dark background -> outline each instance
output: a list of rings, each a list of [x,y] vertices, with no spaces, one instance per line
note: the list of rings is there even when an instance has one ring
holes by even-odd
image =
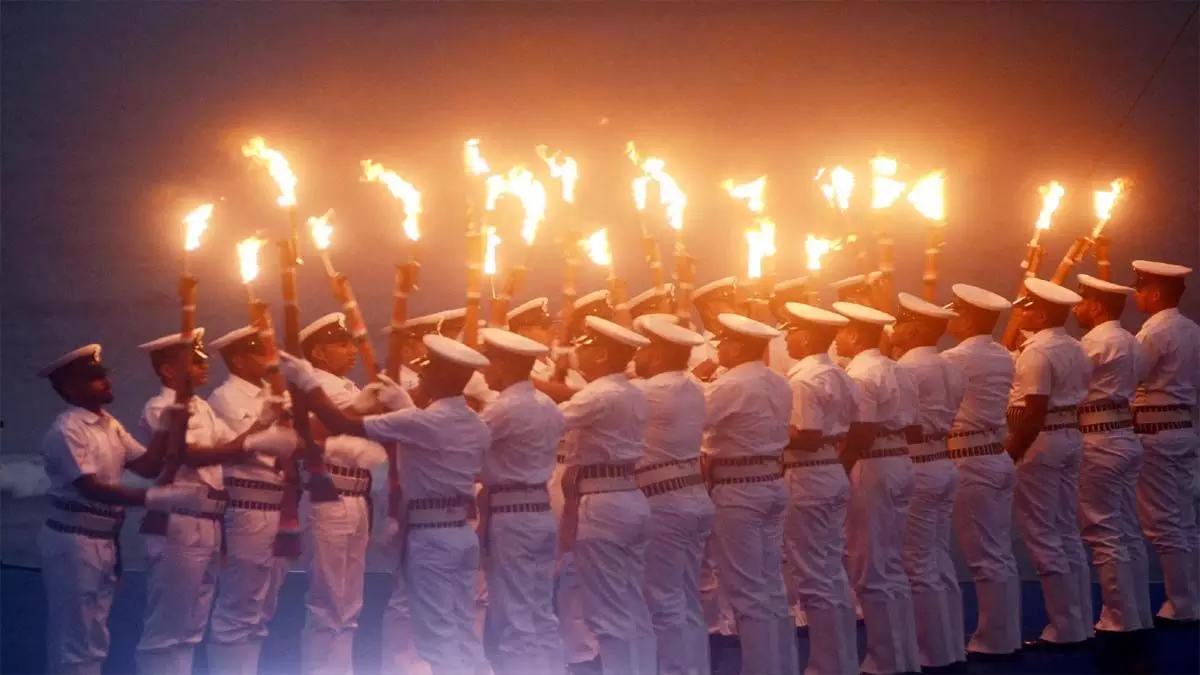
[[[718,187],[722,179],[768,175],[768,204],[780,222],[781,278],[801,273],[803,234],[839,234],[811,180],[818,167],[851,162],[865,197],[866,159],[881,149],[907,163],[908,177],[941,167],[948,171],[948,243],[942,258],[943,285],[964,280],[1012,294],[1019,279],[1018,265],[1039,207],[1038,185],[1058,178],[1069,191],[1048,243],[1046,276],[1073,238],[1090,228],[1091,190],[1123,175],[1136,185],[1110,226],[1116,280],[1129,280],[1128,261],[1141,256],[1194,265],[1198,258],[1198,43],[1195,19],[1118,136],[1112,134],[1194,7],[1193,3],[985,3],[607,4],[600,6],[430,4],[11,4],[2,11],[2,199],[3,243],[2,396],[6,455],[31,453],[60,405],[34,372],[48,359],[86,342],[101,341],[116,372],[117,413],[130,427],[156,385],[136,344],[174,330],[182,214],[201,202],[223,199],[194,266],[200,280],[200,320],[216,336],[244,321],[244,296],[238,287],[233,242],[257,230],[277,237],[286,226],[265,173],[241,157],[237,148],[254,133],[286,152],[299,178],[300,209],[306,216],[337,208],[334,261],[349,273],[370,323],[386,324],[393,264],[400,260],[400,212],[380,186],[358,183],[359,159],[377,159],[415,183],[426,195],[423,289],[413,300],[415,314],[460,305],[464,283],[461,142],[477,134],[495,170],[523,161],[542,172],[533,144],[564,148],[581,161],[580,212],[588,229],[605,224],[614,236],[617,263],[635,293],[647,284],[630,202],[625,140],[663,157],[690,198],[686,233],[703,281],[744,271],[741,211]],[[899,289],[917,290],[923,237],[919,219],[899,215]],[[557,293],[561,263],[547,223],[524,298]],[[335,308],[313,258],[302,272],[302,306],[310,318]],[[278,306],[274,259],[268,258],[260,293]],[[504,207],[501,236],[516,242],[515,214]],[[844,258],[831,260],[830,279],[854,271]],[[583,291],[601,285],[604,274],[592,268]],[[1195,317],[1200,292],[1192,290],[1186,302]]]

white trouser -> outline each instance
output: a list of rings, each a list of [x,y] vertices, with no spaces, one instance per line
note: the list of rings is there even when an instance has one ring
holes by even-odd
[[[978,621],[968,646],[969,651],[990,654],[1010,654],[1021,648],[1020,613],[1020,578],[1012,546],[1013,496],[1016,483],[1016,470],[1009,455],[1003,453],[955,460],[960,482],[954,502],[953,521],[956,537],[975,584],[978,608]]]
[[[887,457],[857,461],[851,473],[851,497],[847,522],[847,538],[850,562],[851,580],[862,608],[867,634],[867,652],[861,668],[864,673],[882,674],[915,671],[920,669],[910,584],[902,560],[902,549],[908,512],[914,490],[914,474],[911,462],[907,457]]]
[[[695,675],[708,673],[708,632],[700,595],[699,576],[705,547],[712,530],[714,519],[714,506],[703,486],[694,486],[648,498],[651,511],[651,533],[646,555],[645,594],[657,640],[658,668],[659,675]]]
[[[699,582],[702,603],[708,632],[723,636],[737,636],[738,632],[733,610],[728,593],[719,583],[714,556],[714,536],[710,535],[703,553]]]
[[[456,674],[479,672],[485,662],[476,628],[475,596],[480,557],[478,537],[473,529],[464,525],[457,527],[415,529],[409,531],[405,545],[405,571],[411,603],[413,636],[419,656],[429,663],[433,674],[451,673]]]
[[[721,588],[726,590],[736,618],[742,646],[742,672],[748,675],[770,675],[774,673],[794,673],[797,668],[794,624],[790,614],[782,574],[782,530],[788,495],[787,487],[782,479],[761,483],[715,485],[712,495],[716,510],[713,532],[713,551]]]
[[[381,671],[395,675],[412,675],[427,672],[428,666],[418,658],[412,635],[412,616],[410,599],[402,561],[402,546],[398,542],[389,548],[387,554],[394,565],[390,575],[391,585],[388,601],[383,613],[381,644]]]
[[[1087,599],[1083,598],[1084,579],[1088,579],[1088,567],[1080,536],[1077,509],[1078,478],[1082,451],[1082,438],[1077,429],[1063,429],[1039,434],[1017,466],[1017,482],[1014,505],[1017,527],[1030,554],[1041,581],[1049,623],[1041,635],[1042,639],[1053,642],[1076,642],[1086,639],[1094,632],[1090,615],[1090,579],[1085,583],[1089,589]]]
[[[1192,492],[1197,470],[1196,466],[1199,438],[1194,428],[1172,430],[1140,436],[1145,453],[1142,470],[1137,489],[1137,506],[1139,519],[1146,536],[1158,554],[1163,570],[1166,600],[1157,613],[1162,618],[1189,620],[1200,618],[1200,571],[1198,567],[1196,504]]]
[[[166,536],[146,535],[147,569],[147,596],[142,635],[137,648],[138,670],[147,675],[168,675],[175,673],[191,675],[195,647],[203,639],[211,608],[220,564],[221,527],[218,521],[175,514],[168,517],[168,530]]]
[[[114,541],[58,532],[43,526],[40,535],[39,544],[42,567],[42,578],[47,597],[47,672],[54,674],[99,675],[109,649],[110,639],[107,623],[117,584],[115,571],[117,550]]]
[[[784,532],[787,552],[796,595],[807,619],[810,649],[805,675],[834,675],[858,672],[857,633],[853,601],[845,565],[845,524],[850,498],[850,485],[844,469],[840,464],[792,469],[787,472],[789,499]]]
[[[226,560],[219,576],[211,623],[211,639],[208,644],[209,672],[215,675],[253,675],[258,672],[261,643],[268,633],[267,625],[277,608],[279,590],[290,567],[290,561],[274,556],[273,545],[278,528],[280,512],[239,509],[229,509],[225,515]]]
[[[369,517],[366,499],[358,496],[342,496],[338,501],[317,503],[306,500],[308,516],[306,520],[309,587],[306,598],[307,611],[303,637],[303,671],[315,675],[342,675],[353,671],[353,639],[362,607],[366,552],[369,541]]]
[[[594,660],[599,654],[597,641],[584,619],[584,605],[574,553],[559,551],[556,567],[555,606],[566,663],[580,663]],[[565,469],[565,464],[557,463],[548,484],[548,489],[556,525],[561,527],[565,503],[561,482]]]
[[[1137,519],[1135,491],[1142,464],[1143,451],[1140,441],[1130,428],[1105,434],[1085,434],[1079,482],[1078,503],[1082,538],[1091,551],[1093,564],[1099,577],[1103,604],[1096,629],[1110,631],[1129,631],[1153,627],[1142,624],[1140,606],[1149,607],[1148,587],[1144,579],[1139,586],[1135,570],[1145,569],[1147,564],[1145,546]]]
[[[557,530],[552,512],[534,513],[495,513],[489,517],[489,550],[485,565],[489,598],[485,632],[494,650],[492,665],[496,675],[561,673],[563,669],[562,647],[553,603],[554,595],[553,579],[557,546]]]
[[[644,594],[645,559],[650,533],[650,510],[645,497],[639,490],[584,495],[579,505],[578,532],[573,548],[584,602],[585,616],[588,626],[597,639],[603,672],[607,674],[653,674],[657,668],[654,631]]]
[[[952,513],[959,480],[957,469],[949,458],[914,464],[914,492],[908,515],[902,553],[903,563],[911,586],[920,661],[922,666],[942,667],[965,659],[961,594],[950,554]]]

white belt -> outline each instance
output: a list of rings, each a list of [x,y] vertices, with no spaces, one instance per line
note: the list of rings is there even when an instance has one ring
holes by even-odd
[[[1063,428],[1072,426],[1079,423],[1079,415],[1077,409],[1071,408],[1066,409],[1052,409],[1047,412],[1043,426],[1043,430],[1053,427]]]
[[[1192,410],[1184,408],[1164,410],[1156,409],[1160,406],[1135,407],[1135,416],[1137,425],[1148,425],[1190,422],[1192,418]]]
[[[908,445],[908,452],[909,456],[914,458],[923,457],[939,454],[945,454],[947,451],[947,443],[946,439],[928,441],[918,444],[912,444]]]
[[[832,465],[841,463],[836,446],[831,444],[826,444],[814,452],[792,449],[784,449],[783,454],[783,463],[785,471],[812,467]]]
[[[676,479],[682,479],[699,474],[699,465],[698,458],[690,460],[680,461],[670,461],[648,465],[646,467],[635,470],[635,477],[638,488],[643,488],[656,483]]]
[[[583,478],[578,481],[578,493],[581,495],[611,492],[638,490],[638,484],[634,476],[630,475],[622,476],[606,476]]]
[[[493,510],[501,508],[525,505],[550,505],[549,493],[545,487],[539,488],[532,486],[526,489],[503,490],[499,492],[489,492],[488,499],[489,508]]]
[[[468,505],[463,505],[447,506],[430,508],[410,509],[407,513],[407,523],[410,528],[415,527],[448,524],[458,524],[465,523],[468,515]]]
[[[971,432],[951,432],[946,441],[946,448],[950,451],[957,451],[1004,442],[1006,430],[1003,426],[995,428]]]
[[[752,481],[756,479],[767,480],[781,477],[781,465],[771,457],[766,457],[764,462],[749,464],[723,465],[719,464],[713,466],[712,473],[714,483],[732,482],[736,483]]]
[[[231,508],[247,508],[244,504],[257,504],[278,506],[282,504],[284,486],[280,483],[274,483],[266,481],[230,477],[225,479],[226,489],[229,494]]]
[[[886,432],[876,436],[871,449],[871,453],[893,450],[904,450],[907,452],[908,445],[904,431],[898,431],[896,432]]]
[[[72,501],[55,499],[52,503],[53,508],[47,523],[54,529],[82,534],[98,538],[106,538],[115,537],[119,533],[125,516],[124,508],[119,506],[84,504]]]
[[[333,485],[342,496],[364,496],[369,494],[371,485],[371,474],[369,470],[358,468],[326,463],[326,469]],[[306,485],[308,475],[306,471]]]

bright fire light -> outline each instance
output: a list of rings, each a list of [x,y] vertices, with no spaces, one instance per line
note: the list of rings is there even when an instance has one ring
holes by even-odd
[[[946,219],[944,203],[945,174],[941,171],[936,171],[919,179],[912,189],[908,196],[909,203],[926,218],[940,223]]]
[[[839,210],[846,211],[849,206],[849,200],[855,184],[854,174],[846,168],[839,165],[828,171],[820,169],[814,180],[819,180],[828,173],[828,182],[820,185],[821,192],[825,195],[831,206],[836,206]]]
[[[185,216],[182,221],[186,225],[185,236],[185,251],[194,251],[199,247],[201,238],[208,227],[215,205],[209,203],[196,208]]]
[[[872,209],[885,209],[891,207],[904,192],[906,184],[894,178],[898,170],[898,163],[896,159],[884,156],[877,156],[871,160],[872,174]]]
[[[1057,181],[1051,181],[1049,184],[1039,187],[1039,192],[1043,198],[1043,206],[1035,224],[1037,230],[1042,231],[1050,229],[1053,215],[1060,205],[1066,189]]]
[[[547,145],[537,145],[535,150],[548,166],[552,177],[560,180],[562,189],[562,198],[566,203],[573,204],[575,200],[575,190],[578,179],[578,166],[576,160],[557,151],[551,155],[547,153]]]
[[[808,234],[805,243],[805,250],[807,265],[807,269],[811,271],[819,271],[821,267],[822,258],[831,251],[839,250],[843,245],[843,241],[840,239],[833,240],[814,237],[812,234]]]
[[[321,216],[308,218],[307,222],[310,228],[314,244],[319,251],[327,251],[330,247],[333,228],[329,223],[333,215],[333,210],[331,209]]]
[[[392,194],[403,203],[405,214],[403,225],[405,235],[411,241],[418,241],[420,237],[418,218],[422,211],[420,192],[394,172],[386,169],[382,165],[368,159],[362,161],[364,179],[370,182],[378,182],[384,184]]]
[[[296,192],[297,180],[295,175],[292,171],[287,160],[282,153],[267,146],[263,137],[253,137],[242,148],[243,155],[253,159],[267,168],[270,175],[277,185],[280,192],[277,202],[280,207],[288,208],[296,206]]]
[[[521,165],[510,170],[506,182],[506,192],[520,200],[523,208],[523,218],[521,236],[527,245],[533,245],[538,225],[545,219],[546,207],[546,193],[543,185],[529,170]]]
[[[606,228],[602,228],[592,234],[586,239],[580,242],[592,262],[598,265],[608,267],[612,266],[612,258],[608,240]]]
[[[465,172],[469,175],[480,176],[491,172],[487,163],[482,157],[479,146],[480,142],[478,138],[468,139],[464,144],[464,166]]]
[[[485,226],[485,256],[483,270],[485,275],[491,276],[497,273],[496,252],[497,248],[501,241],[494,226]]]
[[[258,257],[259,250],[267,243],[264,239],[254,236],[241,241],[236,244],[241,279],[244,284],[248,284],[254,281],[260,272]]]
[[[1124,188],[1124,181],[1121,179],[1117,179],[1111,182],[1111,191],[1094,191],[1094,208],[1096,216],[1101,224],[1105,223],[1110,220],[1115,203],[1119,200]]]
[[[751,182],[742,184],[735,184],[731,178],[723,182],[722,186],[734,199],[746,201],[750,211],[755,214],[761,214],[765,207],[764,195],[766,176],[764,175]]]

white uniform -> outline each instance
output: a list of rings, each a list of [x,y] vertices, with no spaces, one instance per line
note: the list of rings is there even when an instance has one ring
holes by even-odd
[[[914,491],[914,471],[909,457],[903,429],[916,421],[915,385],[875,348],[857,354],[847,366],[847,372],[859,386],[858,422],[879,424],[879,432],[870,451],[859,457],[851,473],[851,497],[847,526],[851,579],[861,605],[867,632],[867,653],[862,665],[862,672],[879,674],[915,671],[920,669],[910,585],[902,560],[902,550],[908,511]],[[902,385],[913,390],[907,397],[902,392]]]
[[[934,346],[922,346],[908,350],[897,362],[917,385],[918,419],[924,442],[908,446],[915,477],[913,498],[909,510],[903,549],[903,561],[911,585],[921,666],[943,666],[965,660],[961,593],[950,550],[954,502],[959,482],[958,472],[948,455],[946,440],[965,390],[963,376],[957,366],[940,356]]]
[[[402,479],[408,514],[408,531],[404,547],[405,573],[413,615],[413,632],[419,656],[430,664],[434,673],[470,673],[484,666],[484,658],[475,627],[475,591],[480,559],[478,535],[466,524],[468,506],[474,499],[475,477],[480,473],[490,438],[487,426],[469,407],[462,396],[436,400],[424,409],[411,408],[364,418],[365,435],[379,443],[398,443],[403,469]]]
[[[147,597],[142,634],[137,649],[138,670],[145,673],[191,673],[195,647],[203,639],[211,608],[220,564],[221,524],[225,503],[222,466],[215,465],[200,468],[180,467],[175,477],[176,485],[206,485],[215,496],[210,508],[192,515],[176,512],[169,515],[167,536],[150,535],[146,536],[147,558]],[[238,435],[223,422],[203,399],[193,396],[189,403],[188,446],[213,447],[233,441]],[[165,409],[175,402],[176,392],[166,388],[146,403],[140,423],[141,431],[147,439],[153,434]]]
[[[1137,337],[1143,348],[1148,372],[1134,400],[1135,423],[1145,451],[1142,471],[1137,490],[1138,515],[1146,535],[1157,552],[1163,568],[1166,601],[1157,615],[1169,619],[1192,620],[1200,618],[1200,572],[1197,568],[1198,536],[1196,506],[1192,492],[1197,470],[1198,430],[1195,425],[1198,391],[1200,387],[1200,327],[1175,309],[1168,309],[1155,314],[1146,320]],[[1156,418],[1179,417],[1177,421],[1153,425]],[[1189,407],[1191,420],[1183,422]]]
[[[362,607],[366,556],[369,539],[370,510],[367,502],[370,486],[370,472],[357,466],[341,456],[341,446],[358,440],[341,436],[326,438],[324,453],[329,470],[342,495],[339,500],[323,503],[305,500],[308,516],[305,520],[309,586],[306,598],[307,611],[303,639],[303,668],[306,673],[334,675],[351,672],[354,634]],[[325,394],[334,405],[344,410],[361,390],[348,379],[317,369],[315,373]]]
[[[782,530],[788,490],[780,474],[780,457],[788,441],[788,426],[792,410],[791,391],[786,380],[758,360],[728,370],[706,388],[707,428],[702,451],[709,465],[716,514],[713,532],[713,553],[720,585],[729,596],[742,640],[743,672],[756,674],[791,673],[798,669],[794,630],[782,577]]]
[[[73,483],[82,476],[94,475],[101,484],[119,484],[125,464],[143,455],[147,449],[132,437],[117,420],[104,411],[99,414],[72,405],[59,414],[41,442],[41,452],[50,486],[48,493],[53,507],[39,539],[43,580],[47,597],[47,673],[99,675],[109,648],[108,618],[117,585],[118,551],[117,541],[125,514],[123,507],[94,502],[81,496]]]
[[[1145,545],[1137,519],[1135,491],[1142,464],[1143,448],[1133,428],[1129,406],[1138,385],[1145,373],[1145,361],[1135,337],[1114,320],[1093,327],[1080,341],[1093,366],[1089,391],[1079,414],[1084,446],[1080,475],[1078,503],[1083,539],[1090,549],[1101,587],[1103,604],[1096,630],[1127,631],[1153,627],[1152,623],[1142,625],[1139,606],[1149,612],[1148,587],[1144,579],[1138,586],[1133,570],[1147,568]]]
[[[208,645],[209,671],[215,674],[252,675],[258,672],[261,643],[268,633],[267,625],[276,610],[279,590],[290,566],[288,560],[274,556],[273,545],[278,528],[284,481],[272,458],[260,456],[253,459],[224,467],[225,487],[231,495],[224,522],[226,560],[220,574],[211,627],[212,638]],[[268,390],[232,375],[212,392],[207,401],[216,414],[236,433],[240,434],[249,429],[260,416]]]
[[[658,642],[658,672],[662,675],[695,675],[709,672],[708,631],[700,595],[699,574],[705,547],[713,527],[714,507],[699,473],[699,452],[705,425],[705,401],[702,386],[686,372],[672,371],[634,382],[645,394],[649,408],[645,456],[638,464],[638,481],[648,499],[652,515],[650,544],[647,552],[645,592]]]
[[[562,647],[554,607],[554,573],[557,550],[557,530],[546,486],[555,465],[556,450],[563,431],[562,415],[554,403],[526,380],[503,390],[480,414],[491,433],[491,447],[484,458],[482,479],[491,503],[486,534],[488,545],[485,567],[489,597],[485,634],[494,645],[493,668],[497,675],[555,673],[563,671]]]
[[[1013,387],[1010,393],[1010,415],[1019,415],[1027,394],[1048,396],[1048,412],[1045,427],[1018,463],[1014,510],[1018,529],[1030,553],[1041,581],[1049,622],[1040,638],[1052,642],[1079,642],[1094,634],[1090,609],[1090,578],[1077,515],[1077,493],[1083,439],[1077,426],[1077,408],[1087,395],[1092,366],[1079,344],[1060,327],[1039,331],[1028,339],[1016,360]]]
[[[838,453],[838,445],[857,416],[857,386],[847,374],[835,365],[826,353],[804,357],[790,370],[789,377],[793,400],[791,426],[800,430],[820,431],[825,443],[815,454],[785,449],[784,464],[789,491],[788,511],[785,520],[785,542],[797,596],[808,622],[810,650],[805,675],[821,675],[857,672],[858,662],[855,611],[844,560],[846,555],[845,524],[850,498],[850,484]]]
[[[574,560],[582,592],[586,624],[596,637],[604,673],[627,674],[655,673],[657,667],[654,632],[643,590],[646,551],[650,534],[650,509],[645,497],[634,483],[632,488],[600,493],[581,487],[578,509],[578,530],[574,545]],[[648,414],[646,398],[623,374],[612,374],[593,381],[560,406],[565,422],[565,462],[569,473],[596,471],[606,465],[632,465],[643,457]]]
[[[786,341],[786,333],[771,340],[768,346],[768,364],[773,371],[786,378],[788,374],[797,363],[788,353]]]
[[[986,654],[1010,654],[1021,648],[1020,613],[1020,579],[1012,547],[1013,494],[1016,483],[1016,469],[1004,449],[1008,393],[1012,387],[1014,365],[1012,356],[989,335],[972,336],[942,353],[942,357],[959,368],[965,379],[965,393],[950,430],[949,451],[959,473],[959,487],[955,498],[953,520],[956,537],[974,581],[978,605],[976,629],[967,645],[968,651]]]

